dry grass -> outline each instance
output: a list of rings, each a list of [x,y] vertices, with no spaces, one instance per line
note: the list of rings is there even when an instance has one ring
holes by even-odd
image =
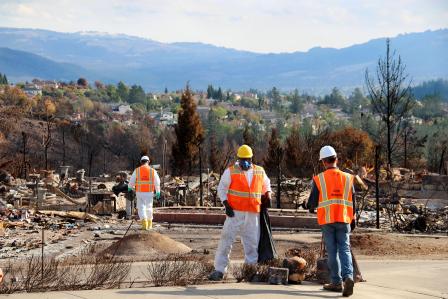
[[[206,277],[213,269],[213,264],[203,257],[173,254],[165,258],[156,259],[148,265],[145,273],[144,273],[149,283],[155,286],[183,286],[195,284],[205,281]]]
[[[46,291],[91,289],[104,288],[116,288],[120,286],[128,276],[131,268],[131,264],[112,256],[82,254],[79,258],[73,259],[66,258],[61,260],[52,259],[44,259],[42,273],[42,261],[40,257],[32,256],[22,263],[10,263],[4,269],[4,282],[0,286],[0,294],[8,294],[16,292],[27,292]]]

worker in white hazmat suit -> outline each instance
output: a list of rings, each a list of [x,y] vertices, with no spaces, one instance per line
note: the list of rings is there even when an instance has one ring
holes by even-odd
[[[156,170],[149,166],[150,160],[148,156],[143,156],[141,159],[141,166],[135,169],[130,179],[129,184],[129,188],[135,189],[137,200],[137,206],[139,218],[141,221],[142,229],[147,230],[152,228],[153,212],[153,199],[155,194],[156,199],[160,199],[160,179],[158,175]]]
[[[222,279],[227,270],[229,262],[229,258],[233,243],[238,235],[240,235],[244,249],[246,264],[256,264],[258,260],[258,247],[260,236],[260,208],[262,195],[265,194],[267,200],[271,200],[271,192],[270,181],[263,168],[252,163],[253,152],[251,148],[246,145],[242,145],[238,150],[237,155],[238,161],[233,165],[224,171],[218,186],[218,195],[225,208],[225,212],[227,216],[224,224],[214,263],[215,270],[209,276],[210,280],[218,281]]]

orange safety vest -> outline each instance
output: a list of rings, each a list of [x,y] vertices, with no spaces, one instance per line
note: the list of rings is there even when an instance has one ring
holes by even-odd
[[[338,169],[334,168],[335,169],[329,169],[319,174],[313,178],[316,185],[319,191],[319,203],[317,209],[317,216],[319,225],[329,224],[338,222],[345,223],[351,223],[353,216],[353,202],[352,198],[353,194],[353,184],[354,178],[353,176]]]
[[[135,191],[138,192],[154,192],[155,188],[155,170],[149,166],[147,165],[143,165],[137,168],[136,167],[136,172]]]
[[[249,186],[244,171],[238,167],[232,166],[229,168],[231,177],[231,182],[228,190],[227,199],[229,204],[234,210],[248,212],[260,212],[261,199],[264,176],[264,169],[259,166],[253,165],[253,176],[251,186]]]

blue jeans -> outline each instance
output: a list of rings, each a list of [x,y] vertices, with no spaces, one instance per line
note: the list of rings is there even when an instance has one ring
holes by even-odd
[[[330,270],[331,283],[339,284],[347,278],[353,279],[353,268],[349,236],[351,230],[349,224],[343,223],[334,223],[321,226],[322,231],[325,244],[328,255],[328,266]]]

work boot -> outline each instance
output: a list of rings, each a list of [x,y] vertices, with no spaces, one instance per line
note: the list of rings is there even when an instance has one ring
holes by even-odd
[[[352,295],[353,293],[354,282],[353,279],[349,278],[346,278],[344,281],[343,291],[342,295],[345,297],[348,297]]]
[[[208,277],[209,280],[214,281],[221,281],[223,278],[224,274],[221,272],[216,270],[212,272]]]
[[[330,291],[337,292],[341,292],[343,290],[342,285],[342,283],[330,283],[328,284],[324,284],[323,289]]]
[[[153,225],[152,224],[152,220],[147,220],[147,223],[146,230],[148,230],[152,229]]]
[[[141,228],[142,230],[146,230],[148,225],[148,223],[146,219],[142,219],[144,220],[141,220]]]

